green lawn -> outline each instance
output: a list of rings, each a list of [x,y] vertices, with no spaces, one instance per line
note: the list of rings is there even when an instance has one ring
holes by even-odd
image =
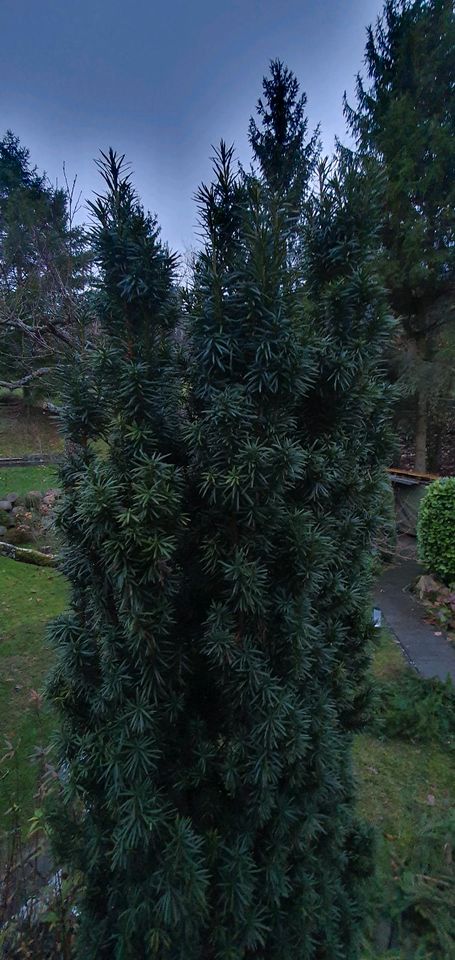
[[[17,467],[9,467],[0,469],[0,500],[9,493],[15,492],[20,496],[32,490],[45,491],[57,485],[57,478],[55,466],[50,465],[43,466]]]
[[[51,652],[43,641],[47,621],[63,609],[68,588],[61,575],[51,568],[35,567],[0,557],[0,736],[2,740],[2,755],[8,751],[3,742],[5,737],[16,747],[16,760],[5,760],[0,769],[0,822],[13,801],[21,807],[20,818],[24,824],[33,811],[33,797],[36,787],[36,770],[30,759],[33,750],[47,742],[52,721],[47,708],[38,708],[36,694],[40,691],[50,663]]]
[[[24,454],[55,453],[63,449],[63,441],[58,432],[55,417],[37,408],[25,406],[20,396],[8,397],[3,396],[0,406],[0,456],[20,456]]]
[[[354,761],[357,778],[359,810],[363,818],[376,828],[375,929],[383,917],[387,936],[390,931],[390,917],[394,918],[392,947],[384,952],[367,951],[364,960],[453,960],[455,953],[453,949],[455,929],[455,888],[452,859],[452,851],[455,841],[454,807],[455,793],[455,757],[452,744],[413,742],[411,727],[405,739],[391,739],[364,734],[357,737],[354,746]],[[412,672],[392,638],[384,631],[373,659],[373,673],[378,680],[402,690],[402,681]],[[426,681],[419,681],[423,693],[426,688]]]
[[[25,454],[58,453],[63,447],[62,440],[58,433],[55,420],[38,409],[25,408],[20,397],[15,397],[13,402],[0,402],[0,457],[17,456]],[[6,494],[14,492],[21,495],[31,490],[44,491],[57,484],[55,466],[44,466],[0,468],[0,501]]]

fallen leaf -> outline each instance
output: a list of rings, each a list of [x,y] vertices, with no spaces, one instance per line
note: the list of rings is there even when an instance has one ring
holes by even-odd
[[[31,703],[32,703],[38,708],[40,708],[42,704],[42,697],[36,690],[32,689],[30,691],[30,695],[29,699]]]

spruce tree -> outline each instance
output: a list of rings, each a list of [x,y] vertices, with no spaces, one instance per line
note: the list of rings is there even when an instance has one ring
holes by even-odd
[[[444,360],[447,340],[453,337],[454,321],[453,299],[455,270],[454,250],[455,146],[453,123],[455,104],[453,73],[455,34],[455,18],[452,0],[386,0],[382,15],[375,26],[368,29],[365,56],[367,79],[357,78],[357,105],[352,109],[345,103],[346,116],[361,155],[377,165],[383,179],[382,218],[383,274],[392,310],[401,321],[406,347],[400,351],[410,357],[406,379],[415,401],[415,448],[417,469],[425,470],[427,463],[428,431],[435,381],[447,379]]]
[[[253,158],[259,168],[260,176],[268,189],[288,205],[289,213],[298,218],[308,191],[309,182],[316,165],[320,149],[318,128],[308,137],[308,119],[305,114],[307,98],[305,93],[300,94],[299,82],[291,70],[278,59],[270,62],[270,76],[263,77],[263,98],[259,98],[256,107],[259,124],[251,116],[249,126],[249,139],[253,152]]]

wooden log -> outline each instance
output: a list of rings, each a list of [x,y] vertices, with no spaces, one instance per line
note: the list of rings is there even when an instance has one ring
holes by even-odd
[[[30,548],[19,547],[4,541],[0,541],[0,554],[14,560],[39,566],[55,566],[58,559],[54,556],[46,554],[34,549]]]
[[[392,467],[388,469],[389,474],[406,477],[408,477],[417,481],[428,482],[440,479],[439,475],[434,474],[425,472],[420,472],[418,471]]]

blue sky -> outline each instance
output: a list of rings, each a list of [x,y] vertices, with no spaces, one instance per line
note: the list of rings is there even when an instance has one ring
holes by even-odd
[[[60,180],[63,160],[70,175],[77,173],[79,187],[86,198],[99,184],[93,161],[100,148],[111,146],[127,154],[134,171],[134,183],[146,207],[157,213],[165,240],[175,249],[184,250],[194,243],[196,213],[193,195],[200,181],[209,178],[211,147],[222,138],[235,143],[240,159],[247,164],[250,156],[246,133],[270,59],[278,56],[295,72],[308,97],[308,114],[312,128],[320,121],[324,150],[332,151],[334,135],[346,137],[341,103],[344,89],[352,95],[355,74],[363,65],[366,26],[382,11],[380,0],[280,0],[233,0],[216,3],[150,0],[1,0],[0,131],[11,128],[30,149],[32,160],[54,180]]]

